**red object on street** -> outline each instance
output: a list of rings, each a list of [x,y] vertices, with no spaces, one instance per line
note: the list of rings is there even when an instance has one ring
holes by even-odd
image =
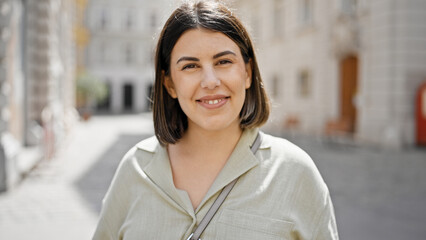
[[[421,145],[426,146],[426,82],[421,85],[420,86],[417,92],[416,101],[416,141],[418,145]]]

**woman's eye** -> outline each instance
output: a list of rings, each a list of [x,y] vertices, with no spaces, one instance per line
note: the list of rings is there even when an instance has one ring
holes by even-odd
[[[221,60],[217,63],[220,65],[228,64],[232,63],[232,61],[225,59],[223,60]]]
[[[189,69],[191,69],[196,68],[196,64],[188,64],[184,66],[183,66],[182,70]]]

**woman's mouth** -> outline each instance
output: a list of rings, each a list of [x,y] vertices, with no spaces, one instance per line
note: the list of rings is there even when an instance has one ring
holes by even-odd
[[[198,103],[203,106],[210,109],[218,108],[222,106],[227,102],[230,97],[224,96],[220,96],[222,97],[204,97],[200,99],[197,100]]]

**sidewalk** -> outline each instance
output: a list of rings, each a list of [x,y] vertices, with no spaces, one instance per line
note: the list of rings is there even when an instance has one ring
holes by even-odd
[[[42,162],[21,184],[11,191],[0,195],[0,239],[22,240],[27,239],[59,239],[64,240],[91,239],[94,230],[101,205],[101,200],[104,195],[116,166],[125,152],[132,146],[147,135],[153,135],[152,120],[150,113],[141,115],[111,116],[95,117],[87,122],[79,122],[72,133],[59,151],[54,159]],[[93,175],[93,169],[97,170],[97,174]]]

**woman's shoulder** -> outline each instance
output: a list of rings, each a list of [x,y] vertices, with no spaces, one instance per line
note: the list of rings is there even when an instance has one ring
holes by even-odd
[[[153,152],[157,151],[156,150],[160,145],[158,140],[155,136],[151,136],[151,137],[145,139],[141,141],[135,145],[135,148],[141,150],[153,153]]]
[[[304,179],[303,181],[311,186],[316,185],[320,189],[327,189],[323,179],[314,161],[308,153],[300,147],[288,140],[280,137],[276,137],[268,134],[263,134],[264,138],[265,146],[269,146],[269,152],[266,154],[270,156],[265,158],[264,160],[268,158],[267,162],[268,161],[272,161],[268,164],[271,165],[276,169],[282,174],[287,176],[291,176],[297,181],[297,179]]]
[[[133,165],[134,167],[134,162],[137,162],[139,166],[143,166],[149,163],[155,153],[161,146],[155,136],[152,136],[145,139],[144,139],[137,143],[125,153],[121,161],[120,165]]]
[[[308,153],[299,146],[284,138],[271,135],[266,133],[262,133],[262,144],[265,148],[269,148],[273,156],[278,157],[283,161],[288,162],[308,163],[312,162],[312,160]]]
[[[270,159],[276,165],[286,169],[291,169],[291,171],[298,172],[306,174],[315,175],[316,178],[319,174],[318,170],[314,161],[308,153],[303,149],[297,145],[286,139],[281,137],[278,137],[263,133],[263,145],[269,149]]]

